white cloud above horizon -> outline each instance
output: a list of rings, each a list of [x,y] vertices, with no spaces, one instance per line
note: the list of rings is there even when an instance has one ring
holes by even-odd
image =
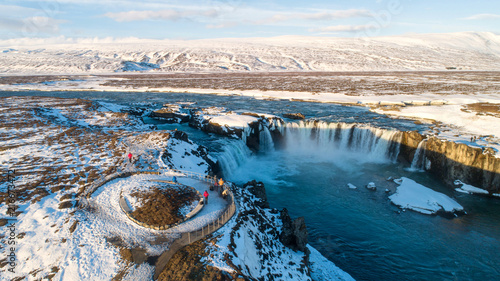
[[[328,21],[333,20],[354,18],[361,17],[369,17],[373,15],[373,12],[365,9],[351,9],[347,10],[342,10],[319,12],[312,12],[308,13],[304,12],[298,13],[278,13],[269,18],[259,21],[259,23],[266,24],[281,22],[300,19],[303,20],[309,20]]]
[[[486,13],[482,14],[478,14],[463,18],[461,19],[466,20],[477,20],[494,19],[500,19],[500,14],[493,14]]]
[[[364,25],[340,25],[324,27],[310,30],[312,32],[335,32],[333,33],[340,32],[347,32],[352,33],[364,31],[376,28],[373,24],[366,24]]]
[[[174,21],[182,19],[190,18],[196,16],[200,16],[212,18],[216,17],[218,13],[215,9],[195,10],[186,10],[182,11],[173,9],[168,9],[166,10],[154,11],[150,10],[144,11],[134,11],[120,12],[114,13],[110,12],[103,15],[104,16],[112,19],[118,22],[129,22],[133,21],[154,20],[161,20]]]

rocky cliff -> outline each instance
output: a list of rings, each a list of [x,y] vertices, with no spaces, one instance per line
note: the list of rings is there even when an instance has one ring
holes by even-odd
[[[448,185],[452,185],[455,180],[459,180],[468,184],[487,190],[491,194],[500,192],[500,158],[495,157],[494,153],[491,149],[471,147],[465,144],[442,140],[432,137],[427,137],[422,135],[417,132],[402,132],[400,155],[399,156],[400,160],[410,163],[413,161],[419,144],[424,141],[421,147],[422,153],[418,156],[422,157],[422,168],[440,178]]]

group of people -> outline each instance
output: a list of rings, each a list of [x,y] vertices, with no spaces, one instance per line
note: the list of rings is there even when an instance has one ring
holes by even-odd
[[[217,182],[217,177],[215,177],[215,179],[214,184],[210,186],[210,190],[212,191],[215,189],[216,192],[220,192],[218,193],[225,199],[228,194],[228,190],[224,188],[224,181],[221,177]],[[208,200],[209,194],[207,190],[205,190],[203,195],[204,197],[204,204],[208,204]],[[132,153],[128,153],[127,158],[128,156],[129,163],[133,162],[132,161],[132,157],[133,157]],[[172,182],[177,183],[178,183],[177,179],[174,175]]]
[[[215,178],[214,184],[210,186],[210,190],[212,191],[214,190],[217,192],[225,199],[227,195],[227,189],[224,188],[224,181],[221,177],[217,182],[217,178]],[[208,200],[209,194],[207,190],[205,190],[203,195],[204,197],[204,204],[208,204]]]

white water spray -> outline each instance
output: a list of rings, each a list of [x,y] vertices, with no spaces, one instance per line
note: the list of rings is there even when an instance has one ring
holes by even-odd
[[[231,172],[235,170],[247,160],[251,155],[251,150],[247,147],[245,142],[241,140],[231,140],[224,146],[224,150],[216,156],[225,177],[228,177],[231,173]]]

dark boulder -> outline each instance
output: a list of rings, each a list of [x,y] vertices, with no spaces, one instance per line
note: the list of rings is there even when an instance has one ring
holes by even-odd
[[[173,138],[187,142],[190,142],[188,138],[188,137],[187,133],[183,132],[184,131],[175,130],[173,133]]]
[[[256,179],[245,184],[243,187],[248,189],[256,198],[260,199],[259,201],[255,202],[256,205],[262,208],[269,208],[269,201],[268,203],[265,187],[263,183],[261,182],[257,182]]]
[[[286,246],[296,251],[302,251],[308,254],[310,250],[307,248],[308,238],[308,234],[307,229],[304,218],[300,217],[292,221],[291,217],[290,217],[286,208],[284,208],[280,213],[280,217],[283,223],[282,230],[280,234],[280,241]]]

